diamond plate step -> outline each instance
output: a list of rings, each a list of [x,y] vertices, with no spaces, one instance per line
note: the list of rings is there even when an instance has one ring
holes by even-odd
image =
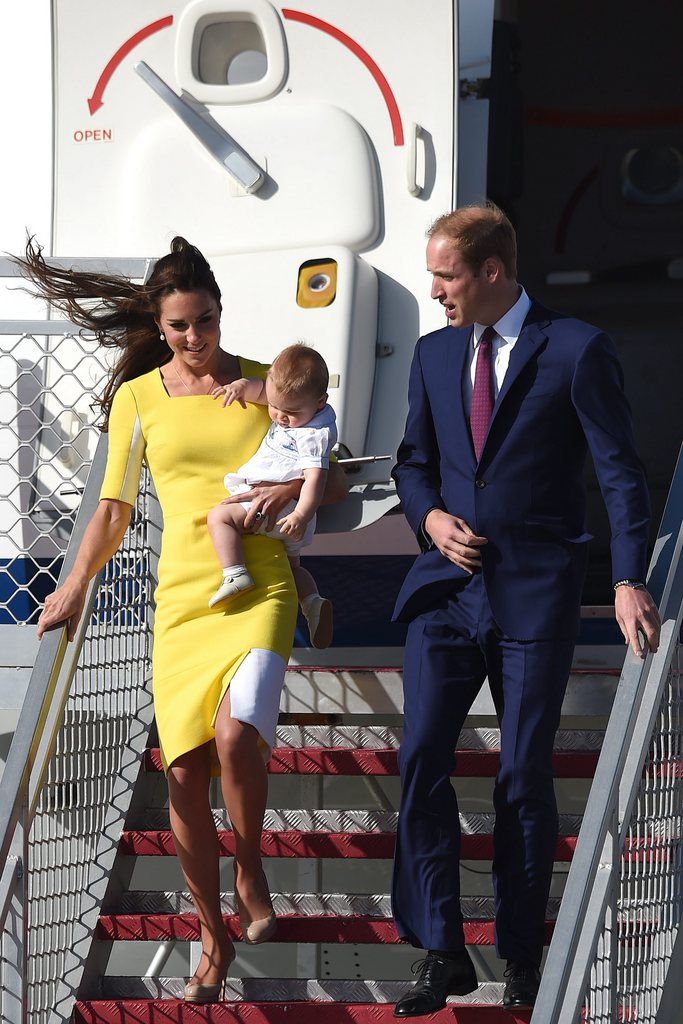
[[[389,894],[301,893],[272,893],[274,910],[278,916],[291,915],[304,915],[311,916],[334,915],[345,917],[356,915],[392,919],[392,914]],[[144,891],[129,891],[123,894],[113,912],[130,915],[139,914],[180,914],[195,913],[189,892],[148,890]],[[494,901],[492,897],[482,896],[463,896],[460,900],[461,913],[466,920],[485,920],[494,918]],[[233,893],[221,893],[221,907],[224,914],[228,915],[236,913]],[[560,899],[553,897],[548,900],[546,914],[547,920],[554,920],[559,910]]]
[[[320,980],[248,978],[228,977],[226,1000],[231,1001],[275,1002],[316,1000],[322,1002],[365,1003],[394,1003],[412,987],[412,981],[373,981],[324,979]],[[104,978],[102,995],[114,999],[182,999],[186,978],[141,978],[108,976]],[[455,1004],[497,1005],[502,1002],[504,984],[497,982],[480,983],[476,991],[464,997],[448,997],[448,1003]]]
[[[399,726],[361,725],[317,725],[297,724],[293,725],[279,725],[277,729],[276,747],[291,748],[305,748],[398,749],[404,730]],[[604,738],[604,732],[597,729],[559,729],[556,734],[554,746],[557,751],[600,751]],[[465,727],[461,731],[457,745],[464,750],[498,750],[500,745],[500,729],[491,727]]]
[[[264,829],[276,832],[294,831],[307,832],[362,833],[396,832],[398,812],[378,810],[308,809],[266,809],[264,817]],[[461,812],[459,816],[462,835],[487,835],[493,833],[495,814],[491,812]],[[167,808],[148,808],[140,818],[145,830],[169,830],[169,812]],[[582,822],[581,815],[559,815],[559,835],[564,836],[577,836]],[[216,809],[212,812],[216,828],[226,830],[230,829],[230,819],[225,809]]]

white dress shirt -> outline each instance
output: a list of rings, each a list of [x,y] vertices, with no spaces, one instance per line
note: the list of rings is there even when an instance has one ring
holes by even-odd
[[[511,352],[518,339],[522,326],[532,303],[522,286],[521,293],[515,304],[492,326],[496,333],[492,346],[492,358],[494,373],[494,401],[498,395],[508,368]],[[475,322],[470,342],[470,358],[469,373],[465,375],[463,386],[463,395],[466,414],[469,419],[474,384],[479,342],[486,326]]]

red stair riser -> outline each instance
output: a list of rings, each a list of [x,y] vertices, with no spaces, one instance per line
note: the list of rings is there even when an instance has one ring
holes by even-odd
[[[339,776],[398,776],[397,750],[393,749],[368,750],[348,748],[274,748],[268,768],[270,774],[319,774]],[[453,777],[496,777],[499,761],[499,750],[463,750],[458,752]],[[588,751],[564,751],[553,754],[553,770],[556,778],[592,778],[597,764],[598,752]],[[147,771],[159,772],[163,769],[158,748],[146,751],[145,766]]]
[[[391,944],[401,943],[391,919],[364,917],[307,916],[286,915],[278,917],[277,942],[299,942]],[[183,941],[195,941],[200,937],[196,914],[183,914],[103,915],[98,922],[97,935],[99,939],[122,941],[158,941],[172,939]],[[494,921],[465,921],[464,927],[466,945],[492,945],[494,941]],[[241,937],[238,915],[223,915],[230,938],[239,941]],[[553,929],[553,922],[546,922],[545,945],[549,943]]]
[[[349,1004],[329,1002],[245,1003],[240,1002],[217,1004],[193,1005],[177,1000],[100,1000],[75,1003],[73,1024],[390,1024],[394,1024],[393,1004]],[[471,1004],[463,1006],[452,1005],[428,1017],[430,1024],[528,1024],[531,1014],[531,1009],[506,1009],[501,1006],[480,1004]]]
[[[339,776],[398,776],[397,750],[393,749],[368,750],[349,748],[274,748],[268,767],[269,774],[294,774],[302,775],[319,774]],[[555,778],[582,779],[593,778],[598,763],[599,751],[558,751],[553,756],[553,773]],[[457,762],[452,777],[495,777],[498,769],[499,750],[462,750],[457,752]],[[683,777],[683,761],[678,759],[665,762],[657,762],[643,768],[643,776],[676,779]],[[162,772],[162,763],[158,747],[145,751],[145,771]]]
[[[395,834],[379,832],[354,833],[305,832],[293,831],[264,831],[261,844],[261,854],[266,857],[358,858],[393,859],[395,845]],[[160,856],[176,855],[171,830],[127,830],[122,833],[118,851],[123,854],[142,856]],[[473,860],[491,860],[493,856],[493,837],[489,833],[461,836],[461,858]],[[559,837],[556,847],[555,861],[563,862],[571,860],[578,839],[573,836]],[[219,829],[218,836],[221,856],[233,856],[235,848],[234,836],[231,831]]]

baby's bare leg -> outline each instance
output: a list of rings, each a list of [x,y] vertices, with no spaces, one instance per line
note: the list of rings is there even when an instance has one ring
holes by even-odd
[[[235,597],[254,586],[254,582],[246,567],[241,536],[247,511],[239,503],[231,504],[221,503],[211,509],[207,515],[207,524],[222,570],[222,579],[218,588],[208,602],[210,608]]]
[[[312,594],[317,593],[317,585],[314,578],[308,570],[301,566],[299,555],[287,555],[291,566],[297,592],[299,603],[303,602],[305,598]]]
[[[300,563],[299,555],[288,555],[302,611],[307,621],[312,646],[319,649],[323,649],[329,646],[332,640],[333,632],[333,620],[332,605],[329,600],[319,595],[314,577]]]
[[[244,564],[244,555],[241,537],[246,515],[246,511],[240,503],[230,504],[219,504],[210,509],[207,515],[207,524],[211,538],[219,560],[221,567]]]

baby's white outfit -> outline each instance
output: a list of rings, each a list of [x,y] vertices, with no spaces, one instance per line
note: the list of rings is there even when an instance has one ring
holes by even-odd
[[[234,473],[225,474],[224,485],[231,495],[243,493],[251,489],[252,485],[260,481],[282,482],[303,478],[303,471],[308,468],[328,469],[330,452],[337,439],[336,417],[334,411],[329,405],[325,405],[306,425],[299,427],[284,427],[273,422],[255,454]],[[259,533],[282,540],[289,556],[298,554],[301,548],[309,545],[313,540],[316,516],[309,523],[301,540],[295,541],[282,534],[278,526],[267,532],[264,524]],[[292,501],[279,513],[279,518],[286,516],[296,507],[296,501]],[[252,502],[242,502],[243,507],[248,510]]]

